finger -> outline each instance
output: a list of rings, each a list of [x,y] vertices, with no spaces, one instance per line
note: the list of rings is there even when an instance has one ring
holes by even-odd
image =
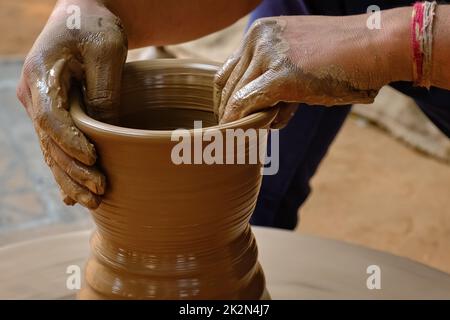
[[[221,69],[216,73],[214,81],[215,92],[214,99],[216,108],[216,112],[220,102],[221,96],[221,92],[228,81],[228,80],[236,66],[244,56],[250,57],[253,55],[245,53],[253,53],[254,47],[255,47],[254,26],[252,26],[246,33],[240,44],[239,49],[234,52],[226,61],[223,65]]]
[[[232,71],[225,85],[222,90],[218,112],[218,116],[219,120],[223,115],[223,112],[225,107],[233,93],[236,86],[239,82],[246,71],[251,61],[251,55],[248,54],[249,49],[245,49],[240,59]]]
[[[45,144],[47,145],[49,155],[59,166],[59,167],[75,181],[79,184],[87,188],[92,192],[98,195],[104,194],[106,182],[106,180],[104,176],[99,170],[94,167],[89,167],[84,165],[78,161],[71,158],[58,147],[52,140]]]
[[[279,110],[277,115],[271,125],[271,128],[276,129],[280,129],[286,126],[291,118],[294,116],[298,108],[298,103],[290,103],[282,102],[277,104],[277,107],[279,107]]]
[[[245,69],[243,74],[238,81],[233,80],[233,75],[230,77],[223,91],[231,94],[221,100],[221,105],[219,109],[219,120],[222,118],[225,108],[230,98],[238,91],[243,87],[257,78],[262,74],[260,64],[258,60],[252,60],[249,65]],[[241,67],[241,65],[238,65],[233,73]]]
[[[122,72],[127,53],[127,41],[122,31],[113,29],[107,32],[103,32],[99,39],[104,43],[91,42],[87,45],[86,52],[83,58],[85,73],[85,99],[88,114],[98,120],[114,122],[118,114],[118,108],[120,101],[120,92]]]
[[[236,66],[240,59],[240,53],[236,52],[228,58],[226,62],[225,62],[220,70],[215,74],[214,81],[213,95],[214,103],[214,112],[217,117],[219,114],[219,109],[221,102],[222,91],[224,87],[227,82],[229,77]]]
[[[71,179],[66,173],[66,177],[58,172],[62,170],[57,161],[52,155],[60,156],[60,153],[55,152],[57,147],[51,139],[43,133],[41,132],[39,136],[40,145],[44,156],[45,161],[52,171],[58,184],[59,184],[62,198],[64,203],[68,205],[74,205],[78,201],[84,206],[88,206],[88,203],[92,203],[99,202],[99,199],[89,200],[91,196],[96,197],[93,195],[89,195],[90,193],[88,190],[78,185],[75,181],[67,182],[63,181],[66,180]],[[74,189],[74,185],[76,190],[80,189],[78,188],[84,189],[82,193],[88,193],[88,196],[81,195],[81,202],[74,197],[70,191]],[[64,152],[60,149],[59,149],[61,153]],[[55,170],[54,167],[59,167]],[[66,155],[67,159],[69,157]],[[58,177],[55,175],[58,174]],[[71,188],[70,190],[67,188]]]
[[[77,63],[69,59],[59,59],[45,74],[44,78],[39,81],[39,86],[33,86],[31,90],[32,100],[32,105],[34,109],[33,118],[36,127],[36,131],[44,131],[51,139],[57,143],[59,147],[71,157],[76,159],[87,165],[95,164],[96,158],[95,148],[75,126],[67,110],[68,104],[67,90],[70,85],[70,79],[73,69]]]
[[[64,203],[69,206],[72,206],[76,204],[76,201],[69,197],[64,191],[60,189],[60,191],[61,197]]]
[[[279,102],[279,93],[278,93],[282,80],[274,76],[273,71],[269,70],[237,91],[230,100],[225,108],[223,116],[220,123],[225,123],[237,120],[251,113],[273,106]]]
[[[60,187],[66,194],[69,197],[83,206],[92,209],[96,209],[99,205],[101,201],[99,197],[98,197],[92,193],[87,189],[83,187],[78,184],[72,179],[56,164],[55,164],[50,167],[52,171],[56,181]]]

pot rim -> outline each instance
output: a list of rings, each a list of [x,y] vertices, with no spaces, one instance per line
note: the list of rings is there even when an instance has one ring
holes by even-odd
[[[76,125],[83,131],[87,130],[93,132],[100,132],[106,135],[115,136],[142,138],[170,138],[175,130],[155,130],[137,129],[118,126],[102,122],[94,119],[87,115],[81,106],[82,102],[79,92],[72,92],[70,98],[70,114]],[[206,71],[214,70],[221,65],[219,63],[198,59],[156,59],[152,60],[147,60],[135,61],[126,63],[127,66],[137,66],[154,69],[164,69],[178,67],[194,67],[202,69]],[[192,135],[205,132],[207,130],[223,130],[242,127],[252,127],[252,124],[265,123],[270,123],[278,112],[278,108],[273,108],[251,114],[243,118],[227,123],[213,126],[203,127],[201,130],[197,129],[185,129]]]

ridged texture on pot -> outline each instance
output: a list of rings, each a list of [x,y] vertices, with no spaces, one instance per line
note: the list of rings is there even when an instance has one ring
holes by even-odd
[[[212,111],[212,80],[217,66],[193,60],[157,60],[127,64],[124,72],[119,127],[101,123],[87,117],[77,104],[78,98],[73,98],[71,112],[76,124],[93,142],[99,155],[99,165],[106,174],[108,187],[100,207],[91,212],[98,228],[91,241],[92,254],[87,264],[85,277],[86,283],[80,298],[191,299],[257,299],[262,296],[265,286],[264,276],[257,259],[257,247],[249,225],[249,219],[254,209],[262,178],[259,164],[173,164],[170,153],[178,141],[171,141],[170,131],[126,129],[130,124],[138,128],[165,129],[192,126],[194,120],[203,120],[203,126],[216,125]],[[227,128],[267,128],[275,115],[275,110],[250,116],[234,123],[212,127],[223,132]],[[251,139],[245,143],[246,153],[257,146],[258,140]],[[196,139],[203,131],[190,131],[191,138]],[[267,135],[258,141],[265,145]],[[210,142],[201,142],[205,147]]]

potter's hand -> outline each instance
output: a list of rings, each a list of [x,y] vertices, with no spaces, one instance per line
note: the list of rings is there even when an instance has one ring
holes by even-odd
[[[96,161],[96,153],[94,147],[75,126],[68,111],[68,94],[73,78],[83,83],[85,100],[89,113],[99,118],[106,117],[114,113],[114,107],[117,106],[122,68],[126,57],[126,38],[118,18],[96,1],[80,1],[81,24],[79,30],[73,20],[68,22],[67,4],[63,1],[59,1],[41,34],[40,34],[26,58],[17,92],[18,97],[24,106],[33,123],[38,136],[45,159],[62,191],[63,199],[66,204],[78,203],[89,208],[97,208],[105,188],[105,177],[93,166]]]
[[[367,36],[372,30],[367,29],[365,16],[339,17],[304,16],[261,18],[251,26],[240,47],[225,63],[215,78],[215,110],[221,123],[232,121],[259,110],[273,106],[281,102],[299,102],[315,105],[334,105],[372,102],[381,86],[389,81],[383,68],[375,41]],[[279,114],[272,126],[279,127],[285,125],[295,111],[286,104],[280,108]],[[379,32],[372,37],[378,41]]]

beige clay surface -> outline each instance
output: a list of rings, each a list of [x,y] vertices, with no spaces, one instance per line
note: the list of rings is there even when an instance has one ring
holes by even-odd
[[[94,144],[99,155],[99,166],[107,176],[107,185],[100,207],[90,211],[99,230],[91,240],[91,256],[86,267],[86,285],[79,295],[84,299],[110,298],[157,299],[260,299],[265,289],[264,274],[257,260],[257,247],[248,223],[256,202],[262,178],[260,162],[253,162],[249,159],[265,150],[269,125],[276,116],[277,109],[256,113],[236,121],[218,125],[212,109],[213,77],[219,66],[200,60],[160,59],[127,63],[124,72],[118,119],[114,124],[97,121],[85,114],[79,95],[72,95],[70,112],[75,124]],[[213,148],[214,162],[207,162],[207,150]],[[181,137],[173,134],[176,128],[185,128],[185,134]],[[247,138],[244,133],[230,136],[229,131],[238,133],[237,129],[251,133]],[[244,164],[237,163],[239,156],[249,155]],[[176,152],[187,140],[190,145],[185,150]],[[203,139],[207,132],[214,137],[208,140]],[[195,126],[194,121],[203,121],[200,128]],[[182,153],[184,161],[178,162]]]
[[[329,299],[333,298],[348,299],[354,298],[365,299],[450,299],[450,276],[420,264],[381,252],[313,236],[299,235],[295,233],[255,227],[253,231],[256,237],[259,248],[259,258],[266,275],[268,289],[273,299]],[[66,283],[68,277],[67,268],[72,265],[79,266],[82,270],[88,256],[90,231],[82,231],[41,238],[0,248],[0,299],[73,299],[78,290],[67,290]],[[381,270],[381,290],[368,290],[366,284],[368,275],[366,272],[367,266],[377,264]]]

